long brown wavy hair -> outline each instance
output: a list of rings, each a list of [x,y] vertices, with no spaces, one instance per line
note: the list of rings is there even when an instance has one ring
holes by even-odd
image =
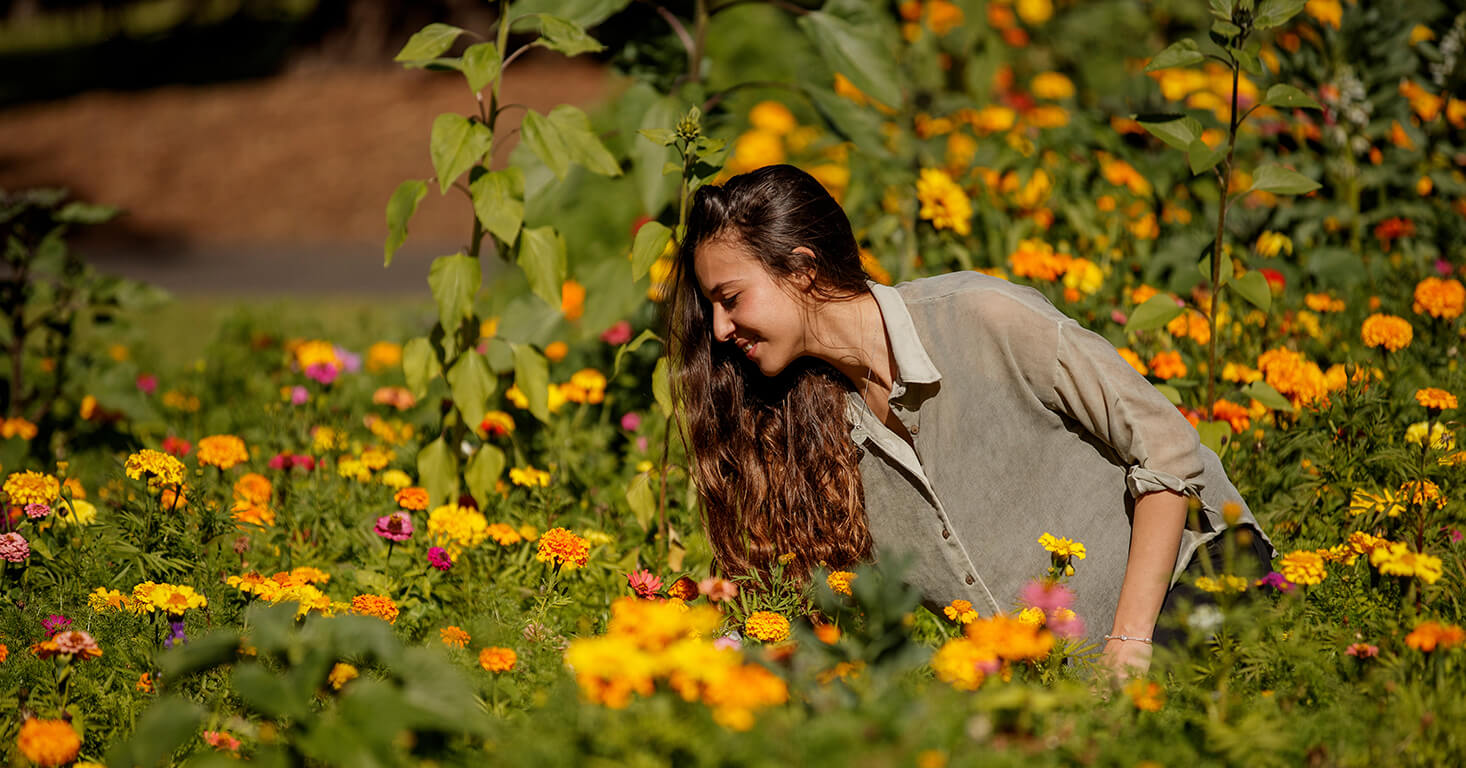
[[[714,339],[712,304],[701,294],[693,267],[699,245],[715,240],[740,245],[792,292],[796,273],[813,275],[807,294],[816,301],[838,301],[870,292],[850,223],[841,207],[812,176],[790,165],[774,165],[733,177],[721,186],[703,186],[696,192],[677,259],[666,319],[674,399],[679,403],[678,421],[691,452],[692,477],[704,504],[704,521],[719,570],[727,576],[767,574],[777,556],[791,552],[797,557],[784,570],[802,580],[817,563],[840,569],[871,558],[872,549],[855,446],[844,413],[849,381],[829,364],[811,357],[799,358],[776,377],[766,377],[730,343]],[[813,257],[794,250],[803,245]]]

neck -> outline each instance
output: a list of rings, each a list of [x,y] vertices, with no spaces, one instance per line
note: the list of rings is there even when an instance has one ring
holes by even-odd
[[[895,365],[880,308],[872,294],[864,293],[850,300],[823,303],[811,323],[807,353],[829,363],[848,378],[858,393],[867,391],[870,384],[890,392],[895,376]]]

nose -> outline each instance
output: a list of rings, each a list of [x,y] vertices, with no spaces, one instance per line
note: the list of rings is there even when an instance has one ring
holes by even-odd
[[[717,341],[724,342],[729,341],[732,337],[734,330],[734,326],[726,311],[717,303],[713,303],[713,324],[712,328],[714,337]]]

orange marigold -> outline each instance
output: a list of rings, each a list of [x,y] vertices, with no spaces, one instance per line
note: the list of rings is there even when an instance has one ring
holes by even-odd
[[[501,647],[488,647],[481,650],[479,654],[479,664],[484,670],[497,673],[510,671],[514,669],[517,661],[517,654],[513,649]]]
[[[447,646],[459,648],[464,648],[471,640],[469,633],[454,624],[440,629],[440,635],[441,641]]]
[[[1382,347],[1392,352],[1405,348],[1410,344],[1413,338],[1413,329],[1409,322],[1400,317],[1375,312],[1364,321],[1361,332],[1362,341],[1369,347]]]
[[[1466,307],[1466,288],[1460,281],[1453,279],[1444,280],[1436,277],[1428,277],[1418,283],[1414,291],[1413,311],[1418,314],[1428,314],[1432,317],[1449,320],[1460,317]]]
[[[1280,570],[1284,577],[1295,584],[1312,585],[1321,583],[1327,576],[1327,572],[1323,559],[1317,552],[1309,550],[1301,550],[1285,554],[1280,563]]]
[[[786,618],[771,611],[757,611],[749,616],[745,623],[745,630],[748,635],[760,641],[774,643],[781,642],[789,637],[790,625]]]
[[[400,611],[394,601],[389,596],[372,594],[363,594],[353,597],[350,604],[352,612],[356,614],[377,617],[394,625]]]
[[[234,484],[233,488],[235,499],[257,505],[265,505],[269,503],[274,489],[269,479],[262,475],[252,472],[244,475]]]
[[[1183,361],[1179,352],[1175,351],[1164,351],[1153,356],[1149,363],[1152,374],[1161,379],[1167,380],[1187,375],[1187,367]]]
[[[233,435],[214,435],[199,439],[197,446],[197,456],[200,464],[215,466],[222,470],[226,470],[249,459],[248,450],[243,440]]]
[[[1136,708],[1145,711],[1155,712],[1160,710],[1164,703],[1164,690],[1158,683],[1139,678],[1135,678],[1126,683],[1124,690]]]
[[[1212,409],[1212,418],[1227,421],[1234,434],[1239,434],[1248,429],[1250,425],[1249,410],[1245,407],[1224,399],[1214,402]]]
[[[1415,398],[1420,405],[1428,409],[1439,410],[1453,409],[1458,407],[1457,398],[1451,393],[1445,390],[1437,388],[1425,388],[1417,390],[1414,394]]]
[[[583,566],[588,562],[589,541],[562,527],[557,527],[545,532],[539,539],[536,559],[569,570]]]
[[[394,495],[394,499],[401,509],[412,511],[426,511],[429,501],[428,493],[424,488],[413,486],[399,489]]]
[[[1062,277],[1069,267],[1071,257],[1067,254],[1055,252],[1052,245],[1041,240],[1024,239],[1009,257],[1011,269],[1016,277],[1025,277],[1048,282],[1052,282]]]
[[[1466,642],[1466,630],[1457,625],[1444,624],[1434,621],[1425,621],[1418,625],[1405,638],[1407,645],[1414,649],[1425,652],[1433,652],[1437,647],[1448,648],[1459,646]]]
[[[82,742],[72,726],[64,720],[48,720],[29,718],[21,726],[17,741],[17,748],[32,762],[40,766],[59,766],[69,763],[75,759]]]

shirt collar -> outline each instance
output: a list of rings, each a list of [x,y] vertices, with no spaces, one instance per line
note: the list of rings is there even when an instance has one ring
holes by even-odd
[[[936,383],[942,376],[932,362],[921,342],[910,314],[900,293],[896,288],[867,280],[867,284],[879,307],[895,359],[899,379],[906,383]]]

